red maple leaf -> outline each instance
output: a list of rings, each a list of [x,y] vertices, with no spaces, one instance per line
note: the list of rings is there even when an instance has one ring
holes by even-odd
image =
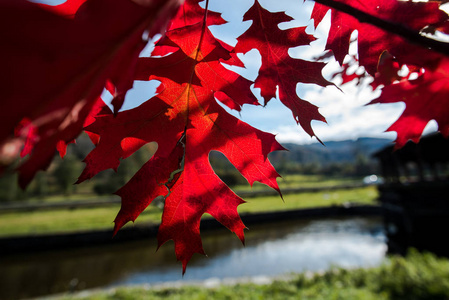
[[[297,83],[314,83],[322,86],[331,85],[321,74],[324,63],[307,61],[299,59],[293,59],[288,53],[289,48],[309,44],[316,39],[305,32],[305,27],[293,28],[285,30],[280,30],[278,25],[283,22],[291,21],[293,19],[282,12],[272,13],[262,7],[256,0],[254,4],[245,14],[244,21],[253,20],[250,28],[238,38],[238,42],[235,48],[236,52],[246,53],[252,49],[256,49],[260,52],[262,59],[262,64],[254,86],[261,89],[261,94],[266,103],[276,96],[277,88],[279,93],[279,100],[292,111],[294,118],[310,136],[315,136],[310,124],[313,119],[325,122],[325,118],[318,112],[318,107],[298,97],[296,90]]]
[[[0,52],[2,58],[2,71],[0,75],[2,98],[0,109],[3,113],[0,131],[0,153],[19,140],[24,140],[27,146],[25,152],[30,157],[18,168],[20,185],[25,187],[38,170],[46,168],[52,159],[57,146],[72,141],[82,130],[84,122],[104,87],[106,79],[113,83],[120,95],[132,86],[133,71],[138,55],[146,44],[142,37],[143,31],[150,30],[152,35],[162,27],[177,6],[177,1],[153,1],[147,6],[141,6],[129,0],[89,0],[85,1],[71,0],[52,8],[22,0],[6,0],[1,2],[0,19],[2,45]],[[17,124],[21,124],[20,128],[16,128]]]
[[[158,142],[158,148],[155,154],[117,194],[122,197],[122,207],[115,221],[115,232],[127,222],[132,221],[158,196],[165,196],[165,205],[158,236],[159,246],[169,240],[174,240],[177,258],[182,262],[184,272],[187,263],[194,253],[203,253],[199,230],[202,214],[208,213],[237,235],[243,241],[245,228],[237,212],[237,206],[245,202],[228,188],[213,171],[209,161],[209,152],[221,151],[251,185],[257,180],[279,191],[276,179],[278,175],[266,157],[270,152],[283,149],[275,140],[273,135],[255,129],[227,113],[216,101],[214,97],[225,99],[224,103],[238,110],[244,103],[259,104],[249,89],[251,82],[221,66],[220,61],[232,59],[227,46],[215,39],[207,28],[205,18],[202,22],[169,30],[156,47],[156,52],[165,53],[163,57],[140,58],[135,76],[139,80],[157,80],[161,82],[157,95],[135,109],[118,113],[115,118],[112,114],[98,116],[95,122],[85,129],[101,136],[98,145],[85,159],[86,167],[79,179],[80,182],[107,168],[117,168],[120,162],[147,142]],[[168,54],[169,49],[175,50]]]
[[[416,79],[411,80],[406,78],[400,81],[383,88],[382,93],[377,99],[373,100],[370,104],[379,103],[405,102],[406,108],[400,117],[387,131],[397,131],[396,148],[404,146],[408,140],[418,142],[426,125],[432,120],[436,120],[439,126],[439,130],[445,137],[449,137],[449,58],[443,58],[435,69],[427,69]]]

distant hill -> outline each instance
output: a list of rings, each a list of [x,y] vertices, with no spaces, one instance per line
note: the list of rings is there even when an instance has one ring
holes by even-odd
[[[307,145],[302,145],[290,143],[284,143],[283,146],[290,151],[286,152],[282,151],[277,152],[270,155],[270,160],[275,164],[280,160],[286,160],[290,162],[303,163],[317,163],[321,165],[325,165],[335,163],[355,163],[358,158],[362,157],[371,160],[371,155],[377,151],[387,146],[392,144],[392,141],[387,139],[373,138],[360,138],[356,140],[332,141],[326,142],[324,146],[319,143],[315,143]]]

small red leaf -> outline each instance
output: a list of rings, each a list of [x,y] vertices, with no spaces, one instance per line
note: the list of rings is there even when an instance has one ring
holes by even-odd
[[[255,83],[255,87],[261,89],[261,95],[265,100],[265,104],[273,98],[275,98],[277,89],[279,89],[279,98],[282,103],[292,111],[295,121],[311,136],[315,136],[310,124],[312,120],[317,120],[325,122],[325,118],[318,112],[318,108],[305,100],[299,98],[296,92],[296,86],[298,82],[305,83],[314,83],[323,86],[332,84],[323,78],[321,73],[324,63],[314,62],[291,58],[288,53],[289,48],[301,45],[309,45],[315,38],[307,34],[304,27],[280,30],[277,24],[293,20],[283,12],[272,13],[263,8],[256,0],[255,3],[245,15],[244,20],[252,20],[253,22],[250,28],[238,38],[238,42],[235,51],[246,53],[252,49],[256,49],[260,52],[262,59],[262,65]]]
[[[412,80],[404,79],[399,82],[389,85],[383,88],[381,96],[371,102],[371,104],[378,103],[386,103],[403,102],[406,104],[406,108],[400,117],[387,131],[397,131],[396,148],[404,146],[408,140],[413,140],[416,144],[419,140],[425,127],[429,121],[434,120],[438,123],[439,129],[444,136],[449,137],[449,59],[443,58],[435,69],[427,69],[416,79]]]

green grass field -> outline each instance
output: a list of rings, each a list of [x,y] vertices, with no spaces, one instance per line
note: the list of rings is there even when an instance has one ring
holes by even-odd
[[[0,237],[44,234],[51,233],[74,232],[99,229],[112,229],[114,219],[120,208],[120,205],[109,205],[104,207],[71,209],[43,210],[4,213],[0,214]],[[251,213],[319,207],[349,203],[374,204],[377,197],[377,189],[373,186],[347,190],[339,190],[310,193],[290,194],[284,196],[284,201],[278,196],[268,196],[246,199],[247,203],[239,206],[239,213],[251,212]],[[281,188],[315,186],[319,184],[326,186],[345,183],[345,180],[325,179],[315,176],[306,176],[294,175],[280,181]],[[154,206],[149,206],[136,220],[135,224],[152,223],[160,223],[162,211]],[[62,201],[68,201],[63,197],[58,199],[53,197],[49,202]],[[71,200],[80,198],[73,196]],[[134,226],[130,222],[127,226]]]

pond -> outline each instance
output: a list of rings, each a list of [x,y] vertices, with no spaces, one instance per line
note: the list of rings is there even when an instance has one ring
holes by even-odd
[[[213,278],[220,279],[268,276],[275,276],[291,272],[320,271],[336,266],[351,268],[375,266],[380,263],[386,254],[387,248],[381,218],[328,218],[321,219],[280,222],[252,226],[246,233],[246,248],[242,245],[236,236],[225,230],[212,230],[202,233],[204,248],[209,257],[196,255],[188,265],[186,274],[182,276],[182,266],[174,257],[173,243],[168,243],[155,252],[157,242],[153,240],[125,243],[118,245],[24,255],[14,255],[0,258],[0,299],[18,299],[100,287],[111,287],[121,285],[154,284],[178,281],[185,283]]]

